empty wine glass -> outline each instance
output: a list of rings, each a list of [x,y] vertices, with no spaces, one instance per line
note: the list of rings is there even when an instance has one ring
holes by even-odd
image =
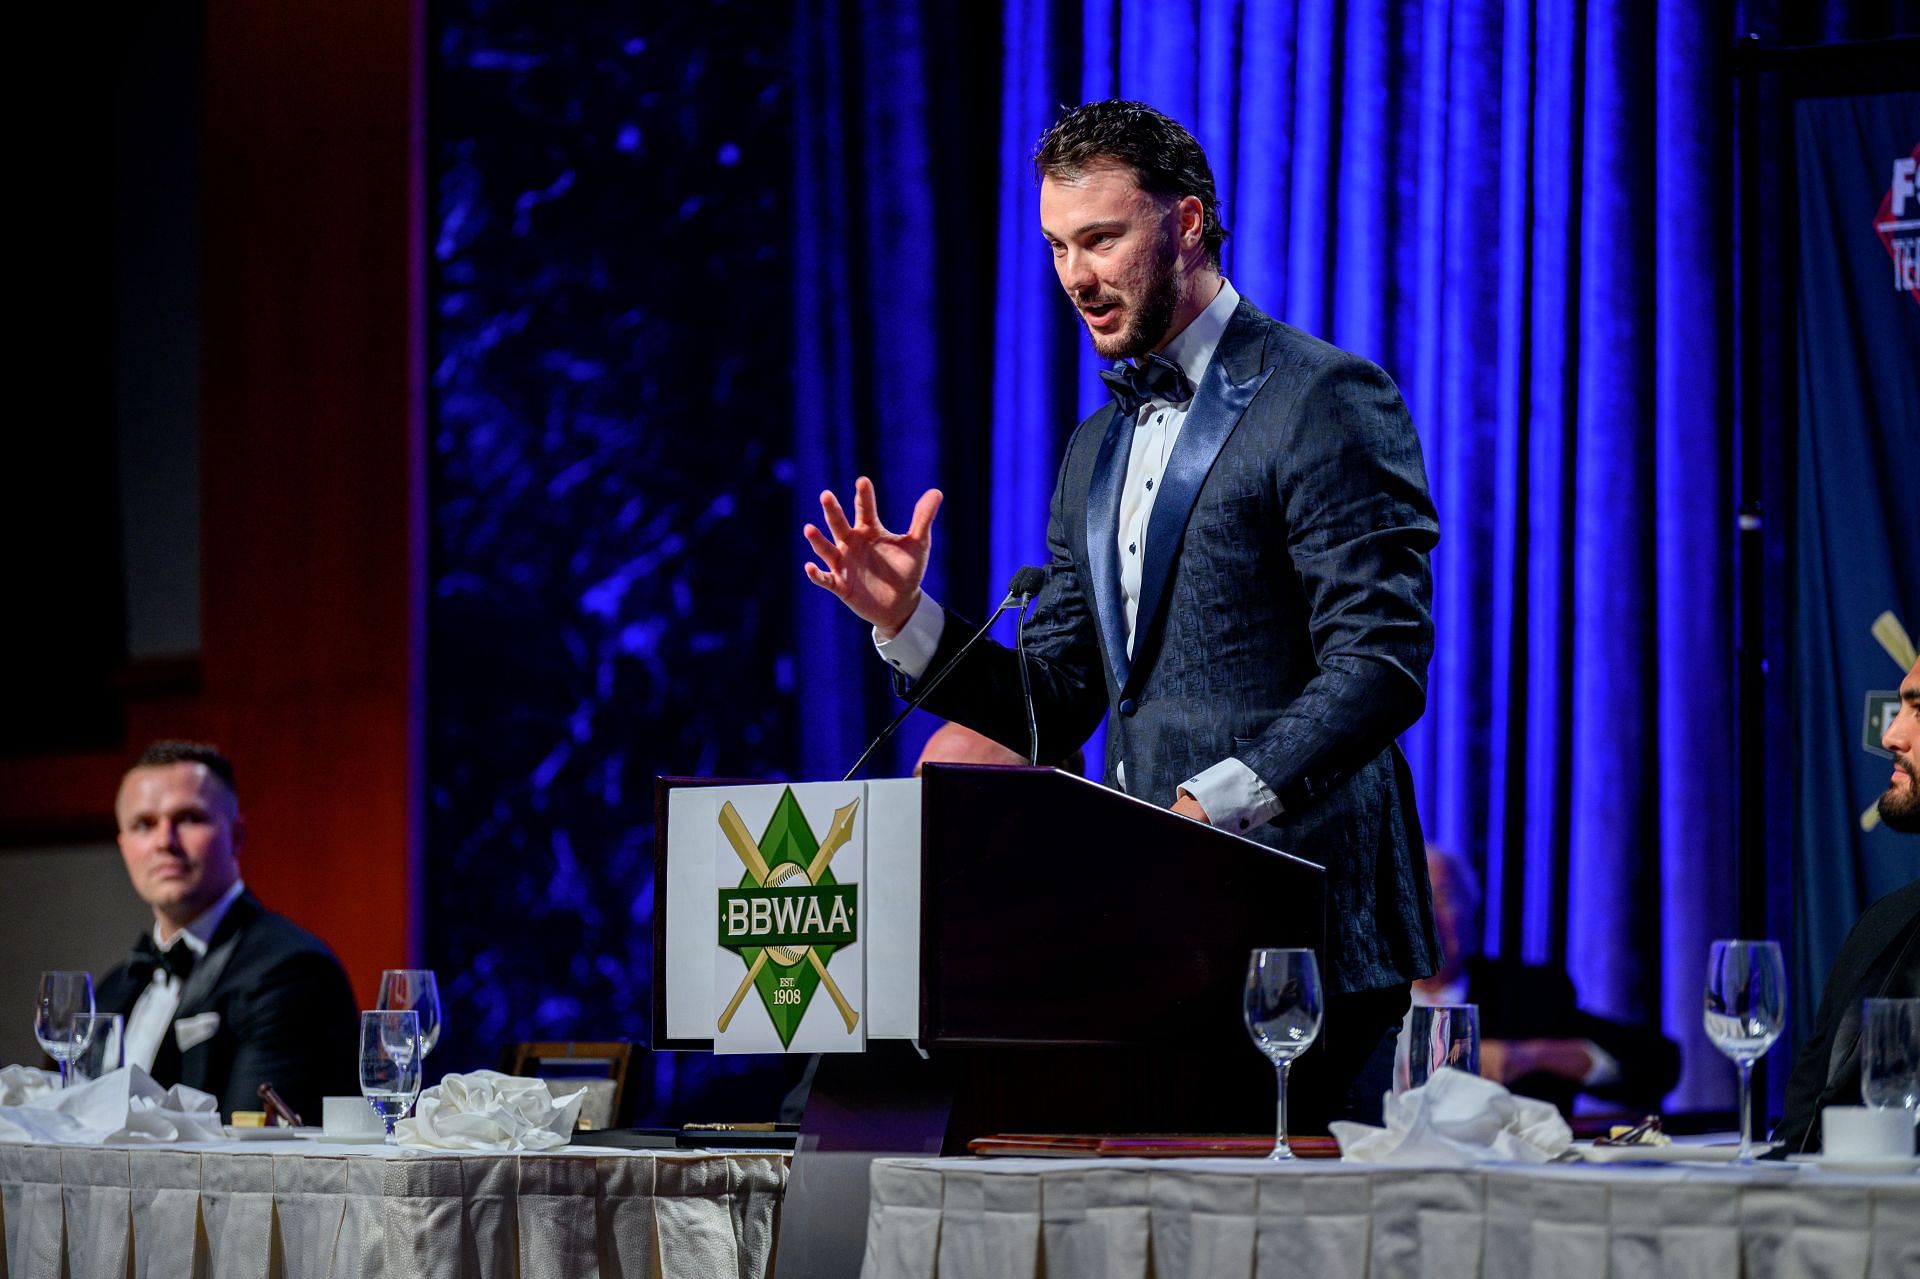
[[[1878,1108],[1905,1108],[1911,1118],[1920,1113],[1920,998],[1869,998],[1863,1001],[1861,1051],[1862,1099],[1867,1106]]]
[[[78,1081],[85,1082],[102,1078],[124,1066],[124,1019],[121,1014],[95,1013],[82,1016],[79,1020],[85,1033],[85,1045],[73,1061],[73,1072]]]
[[[59,1066],[62,1089],[72,1085],[72,1061],[85,1049],[91,1026],[82,1020],[94,1013],[94,995],[90,973],[83,971],[58,970],[43,972],[39,983],[34,1026],[36,1038],[43,1049]]]
[[[1737,1160],[1743,1164],[1752,1162],[1751,1067],[1774,1044],[1784,1027],[1786,1003],[1784,966],[1779,945],[1774,941],[1715,940],[1711,947],[1705,993],[1704,1024],[1707,1035],[1719,1050],[1738,1065],[1741,1136]]]
[[[1291,1062],[1310,1047],[1319,1033],[1322,1017],[1322,998],[1316,959],[1311,949],[1255,949],[1250,956],[1244,998],[1244,1021],[1256,1046],[1275,1064],[1278,1077],[1276,1141],[1270,1160],[1293,1159],[1287,1136],[1287,1081]]]
[[[418,1014],[411,1009],[401,1010],[371,1010],[362,1012],[359,1057],[359,1075],[362,1094],[384,1122],[389,1139],[393,1135],[396,1121],[405,1115],[420,1091],[422,1056]]]
[[[434,972],[430,970],[383,970],[376,1005],[382,1011],[411,1009],[419,1015],[422,1055],[430,1054],[436,1046],[441,1031],[441,1006]]]

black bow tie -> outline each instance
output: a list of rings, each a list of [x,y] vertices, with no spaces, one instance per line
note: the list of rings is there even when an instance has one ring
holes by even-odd
[[[143,933],[135,944],[127,962],[130,976],[138,986],[150,979],[156,970],[163,968],[178,982],[184,983],[194,967],[197,957],[183,939],[178,938],[164,950],[156,944],[151,933]]]
[[[1172,404],[1184,403],[1192,398],[1194,391],[1191,381],[1176,363],[1157,353],[1151,353],[1138,363],[1123,363],[1110,370],[1102,370],[1099,375],[1113,393],[1121,413],[1129,415],[1136,414],[1143,403],[1156,399]]]

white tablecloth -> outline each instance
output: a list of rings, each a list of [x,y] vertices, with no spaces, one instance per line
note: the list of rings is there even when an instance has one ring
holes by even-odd
[[[768,1274],[789,1157],[779,1154],[686,1154],[577,1148],[538,1154],[457,1154],[402,1152],[385,1147],[279,1141],[100,1147],[0,1144],[0,1223],[5,1227],[0,1279],[228,1279],[388,1277],[392,1279],[637,1279],[642,1276],[747,1279]]]
[[[1850,1176],[1804,1167],[1488,1166],[1468,1169],[1414,1168],[1307,1161],[1277,1168],[1255,1160],[888,1159],[874,1163],[863,1279],[1174,1279],[1296,1275],[1327,1279],[1394,1279],[1405,1276],[1571,1279],[1680,1275],[1719,1279],[1803,1276],[1909,1279],[1920,1277],[1920,1176]]]

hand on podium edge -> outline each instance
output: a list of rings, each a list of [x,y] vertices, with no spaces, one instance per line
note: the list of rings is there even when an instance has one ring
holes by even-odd
[[[1204,824],[1212,825],[1210,819],[1204,808],[1196,798],[1182,789],[1171,807],[1172,812],[1194,819]]]
[[[804,562],[805,573],[814,584],[832,592],[856,614],[890,638],[911,619],[921,599],[921,586],[930,556],[932,523],[944,497],[939,489],[928,489],[917,501],[908,531],[896,535],[880,523],[873,483],[862,475],[855,484],[854,518],[851,523],[833,491],[822,491],[820,500],[827,533],[811,523],[804,526],[802,533],[821,563]]]

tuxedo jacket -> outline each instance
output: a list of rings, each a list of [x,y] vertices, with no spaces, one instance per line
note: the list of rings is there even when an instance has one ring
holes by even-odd
[[[265,1080],[308,1122],[318,1123],[323,1095],[358,1095],[358,1005],[342,967],[324,943],[284,918],[265,910],[252,893],[242,893],[229,909],[185,983],[173,1021],[154,1064],[153,1076],[162,1087],[182,1083],[217,1096],[224,1117],[236,1110],[263,1110],[257,1087]],[[96,1002],[100,1011],[130,1015],[151,974],[123,963],[98,982]]]
[[[1482,1039],[1586,1039],[1604,1049],[1619,1064],[1620,1076],[1614,1083],[1587,1087],[1548,1072],[1540,1072],[1512,1081],[1513,1092],[1550,1101],[1569,1114],[1575,1093],[1584,1092],[1638,1111],[1655,1112],[1678,1080],[1682,1062],[1678,1045],[1657,1029],[1598,1016],[1578,1008],[1574,985],[1564,967],[1526,964],[1515,960],[1471,956],[1466,960],[1467,1000],[1479,1009],[1479,1031]]]
[[[1049,511],[1050,572],[1026,632],[1042,759],[1066,757],[1110,710],[1106,777],[1159,806],[1171,805],[1181,782],[1232,755],[1277,793],[1285,811],[1266,826],[1236,832],[1327,868],[1329,990],[1345,994],[1401,984],[1433,972],[1439,952],[1409,769],[1393,741],[1422,714],[1433,635],[1428,554],[1438,535],[1419,444],[1398,390],[1380,368],[1267,316],[1242,299],[1199,383],[1172,452],[1147,527],[1133,652],[1128,655],[1115,535],[1133,420],[1108,406],[1083,421],[1069,442]],[[935,692],[927,707],[1026,753],[1028,732],[1016,655],[983,642]],[[955,620],[945,628],[929,670],[940,669],[974,628]]]
[[[1860,1002],[1869,997],[1920,997],[1920,880],[1915,880],[1872,903],[1847,936],[1829,973],[1811,1035],[1796,1058],[1787,1089],[1784,1114],[1773,1138],[1787,1153],[1811,1152],[1821,1147],[1820,1112],[1827,1105],[1861,1105]]]

